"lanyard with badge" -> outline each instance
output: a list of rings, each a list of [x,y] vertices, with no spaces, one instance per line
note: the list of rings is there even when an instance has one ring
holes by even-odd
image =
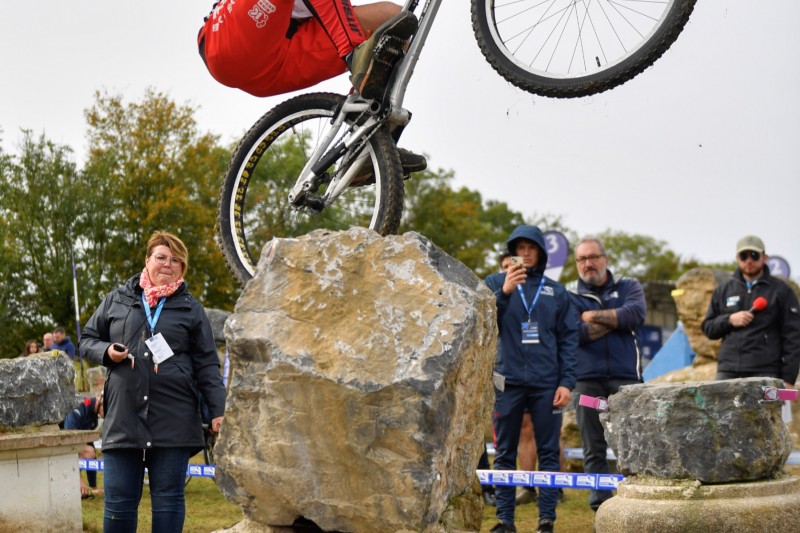
[[[142,296],[143,305],[146,319],[150,328],[151,337],[144,341],[153,354],[154,368],[155,373],[158,374],[158,365],[175,354],[171,349],[161,333],[155,334],[154,331],[164,305],[166,298],[162,297],[159,301],[154,315],[152,314],[143,291]]]
[[[543,275],[542,277],[530,307],[527,303],[522,285],[522,284],[516,286],[519,293],[528,316],[528,320],[521,325],[522,331],[522,344],[538,344],[540,341],[538,327],[538,322],[532,321],[531,316],[540,295],[545,279]]]

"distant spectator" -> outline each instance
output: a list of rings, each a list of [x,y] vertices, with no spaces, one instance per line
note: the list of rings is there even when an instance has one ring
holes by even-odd
[[[493,376],[495,399],[493,418],[496,451],[494,469],[508,471],[517,470],[517,452],[524,410],[528,409],[535,427],[535,437],[541,471],[557,472],[559,468],[559,438],[562,421],[562,409],[568,405],[575,382],[576,351],[579,340],[570,299],[564,287],[544,275],[547,258],[545,239],[538,227],[524,225],[516,227],[507,240],[508,251],[521,257],[508,271],[489,275],[485,281],[496,297],[500,346]],[[515,533],[515,487],[497,485],[496,490],[496,515],[500,522],[491,529],[491,533]],[[559,495],[557,488],[542,488],[539,492],[538,533],[553,533]]]
[[[59,350],[65,352],[71,359],[75,359],[75,347],[70,338],[71,337],[66,336],[66,330],[62,327],[57,327],[53,333],[53,344],[52,349]]]
[[[150,492],[152,532],[182,532],[185,518],[185,477],[189,458],[205,445],[198,394],[202,395],[210,413],[210,430],[217,434],[223,421],[226,391],[222,384],[218,357],[211,324],[201,304],[189,293],[184,277],[188,267],[188,251],[183,241],[173,234],[156,230],[148,242],[144,259],[144,268],[106,296],[84,328],[80,344],[81,353],[90,361],[103,364],[107,369],[105,406],[108,412],[103,424],[104,487],[105,491],[104,532],[136,532],[145,468],[147,468]]]
[[[617,276],[608,268],[609,260],[602,242],[593,236],[579,241],[575,248],[578,279],[574,289],[570,294],[580,338],[577,356],[577,380],[574,392],[579,402],[580,395],[607,398],[617,393],[622,386],[641,383],[641,356],[639,344],[635,334],[636,329],[643,324],[646,317],[646,302],[642,286],[636,279]],[[608,445],[598,411],[585,407],[576,407],[576,418],[583,446],[584,473],[605,474],[611,472],[607,457]],[[589,489],[589,506],[595,511],[614,494],[610,491]]]
[[[98,424],[98,417],[104,417],[103,393],[101,392],[98,396],[91,398],[84,398],[82,402],[66,416],[61,425],[64,430],[93,430],[97,428]],[[86,471],[87,482],[84,481],[79,471],[80,488],[82,500],[98,494],[102,494],[102,490],[97,488],[97,478],[96,471]],[[96,459],[96,451],[93,443],[87,443],[77,456],[83,459]]]
[[[31,339],[26,342],[25,347],[21,355],[23,357],[40,352],[39,345],[35,339]]]
[[[53,348],[53,336],[52,332],[46,332],[43,336],[43,351],[51,351]]]
[[[774,377],[782,380],[787,388],[794,388],[800,367],[800,306],[796,295],[788,284],[770,273],[764,243],[758,236],[748,235],[739,240],[736,247],[736,258],[738,267],[730,280],[718,286],[713,293],[706,315],[702,323],[702,330],[710,340],[722,339],[715,379],[722,380],[751,377]],[[759,310],[756,303],[759,298],[767,305]]]

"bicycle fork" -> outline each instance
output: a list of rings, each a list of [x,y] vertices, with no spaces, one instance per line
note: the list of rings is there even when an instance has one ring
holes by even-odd
[[[360,160],[367,140],[372,132],[382,124],[382,119],[376,116],[381,107],[374,101],[367,101],[351,94],[344,101],[338,110],[334,113],[329,130],[314,149],[288,196],[290,204],[296,208],[309,207],[314,210],[319,211],[341,195],[359,171],[361,165],[355,162]],[[350,161],[342,175],[330,177],[328,170],[335,162],[346,156],[349,151],[360,143],[361,147],[349,157]],[[343,131],[347,117],[353,114],[367,116],[362,125],[357,127],[349,136],[337,141],[339,134],[346,135]],[[311,194],[323,183],[331,180],[331,184],[323,197],[316,197]]]

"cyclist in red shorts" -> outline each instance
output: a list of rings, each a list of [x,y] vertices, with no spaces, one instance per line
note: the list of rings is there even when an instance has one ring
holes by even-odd
[[[376,57],[373,53],[376,44],[384,35],[398,40],[398,49],[417,29],[416,17],[392,2],[382,1],[352,7],[350,0],[222,0],[215,3],[198,35],[199,51],[211,75],[222,84],[240,89],[256,96],[271,96],[306,88],[350,70],[350,78],[355,90],[367,99],[379,97],[396,58]],[[425,158],[404,150],[399,150],[404,170],[411,172],[423,171],[427,165]]]

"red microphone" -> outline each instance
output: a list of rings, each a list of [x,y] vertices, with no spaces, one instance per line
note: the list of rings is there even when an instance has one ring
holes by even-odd
[[[765,298],[760,296],[756,298],[753,302],[752,306],[749,311],[751,313],[759,312],[763,310],[767,307],[768,302]]]

